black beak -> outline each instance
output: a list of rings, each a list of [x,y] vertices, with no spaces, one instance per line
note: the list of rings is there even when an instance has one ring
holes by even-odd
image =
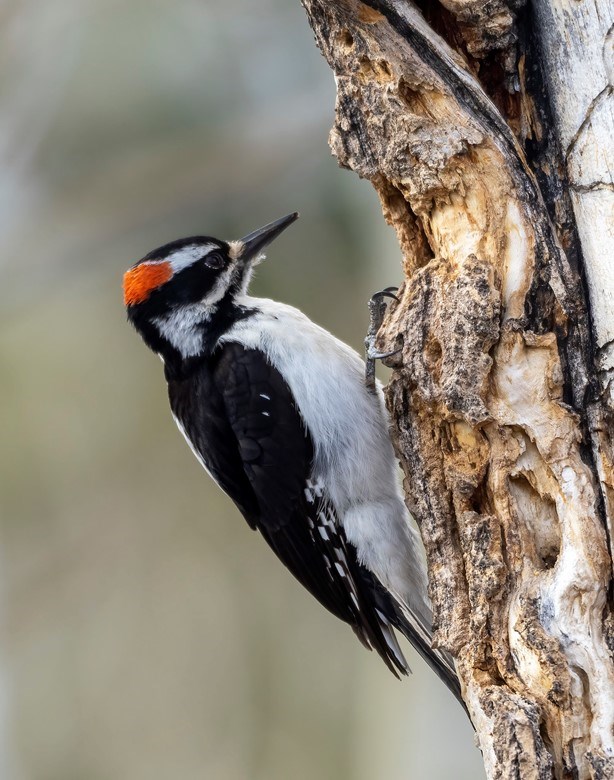
[[[294,212],[262,227],[250,233],[241,239],[239,243],[243,245],[239,256],[240,260],[245,261],[258,257],[262,250],[276,238],[291,224],[299,217],[298,212]]]

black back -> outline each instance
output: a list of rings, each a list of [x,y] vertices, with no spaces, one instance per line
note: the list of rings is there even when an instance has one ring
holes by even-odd
[[[397,606],[375,576],[359,563],[356,550],[348,541],[324,490],[312,484],[313,443],[289,390],[280,374],[259,351],[248,349],[237,343],[229,343],[222,346],[187,376],[169,380],[169,395],[172,411],[207,468],[221,487],[233,500],[251,527],[258,530],[286,567],[327,609],[351,626],[365,645],[376,649],[393,673],[407,674],[408,668],[390,626],[402,622]]]

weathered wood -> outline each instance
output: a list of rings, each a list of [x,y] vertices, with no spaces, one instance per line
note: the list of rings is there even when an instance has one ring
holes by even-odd
[[[402,348],[387,392],[408,503],[420,526],[427,554],[436,643],[454,654],[489,778],[614,778],[614,669],[611,652],[611,560],[605,522],[612,464],[603,378],[603,365],[595,364],[588,306],[579,269],[581,248],[565,186],[564,160],[559,156],[533,38],[540,32],[519,2],[463,0],[422,3],[428,22],[416,5],[400,0],[302,0],[317,40],[335,74],[337,86],[336,118],[329,142],[340,163],[370,180],[380,196],[385,218],[396,230],[403,254],[405,277],[399,305],[391,311],[378,337],[382,352]]]
[[[595,362],[598,373],[598,401],[589,405],[588,412],[593,438],[593,448],[603,491],[610,539],[614,539],[614,476],[611,467],[614,457],[611,432],[614,428],[614,102],[614,1],[540,0],[534,4],[539,44],[555,120],[554,126],[565,162],[570,197],[579,233],[590,300],[590,309],[595,337]]]

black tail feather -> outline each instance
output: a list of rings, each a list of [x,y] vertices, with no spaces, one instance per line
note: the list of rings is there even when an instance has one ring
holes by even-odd
[[[407,607],[401,604],[389,591],[385,589],[375,575],[362,566],[362,581],[367,583],[379,622],[387,629],[387,635],[393,635],[392,627],[401,632],[454,695],[468,715],[466,704],[462,697],[461,688],[452,657],[444,651],[433,648],[431,643],[432,635],[430,625],[425,625],[424,619],[414,613]],[[375,646],[379,653],[391,669],[390,652],[386,646],[384,653],[380,647]],[[405,661],[403,672],[407,674],[411,671]],[[395,644],[401,659],[405,660],[395,640]],[[391,656],[396,660],[397,653]]]
[[[399,608],[395,625],[407,639],[447,687],[454,695],[465,711],[469,714],[462,696],[461,688],[452,657],[444,651],[432,647],[429,635],[419,624],[413,625],[408,616],[404,615]]]

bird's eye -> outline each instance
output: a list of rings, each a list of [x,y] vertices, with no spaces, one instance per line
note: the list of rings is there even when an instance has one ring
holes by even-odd
[[[217,252],[212,252],[205,256],[204,261],[207,266],[213,269],[219,270],[223,268],[225,264],[225,260],[221,253]]]

